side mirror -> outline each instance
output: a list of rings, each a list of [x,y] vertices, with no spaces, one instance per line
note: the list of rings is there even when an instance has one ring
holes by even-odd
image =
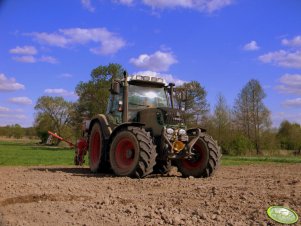
[[[118,81],[113,81],[111,85],[111,93],[115,95],[120,93],[120,85]]]
[[[170,95],[173,95],[174,88],[175,84],[173,83],[169,83],[168,86],[167,90]]]

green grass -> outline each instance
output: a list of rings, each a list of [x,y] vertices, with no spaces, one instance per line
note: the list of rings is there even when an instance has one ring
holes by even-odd
[[[73,165],[74,149],[58,148],[43,146],[28,142],[27,143],[17,142],[19,143],[8,141],[0,141],[0,166],[27,166],[50,165]]]
[[[222,160],[222,165],[229,166],[240,165],[257,164],[276,163],[291,163],[289,164],[301,163],[301,157],[299,156],[268,156],[270,157],[262,156],[227,156],[223,155]]]
[[[74,149],[66,148],[59,148],[48,146],[42,146],[30,141],[0,141],[0,166],[23,166],[54,165],[73,165]],[[277,156],[273,157],[257,156],[253,157],[235,156],[229,156],[223,155],[222,160],[222,165],[229,166],[255,164],[280,163],[287,163],[292,164],[297,163],[301,163],[301,156]]]

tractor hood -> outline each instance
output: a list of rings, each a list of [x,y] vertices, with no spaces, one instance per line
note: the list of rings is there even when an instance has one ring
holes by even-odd
[[[183,127],[184,123],[184,120],[182,115],[180,111],[179,110],[165,107],[163,108],[148,108],[137,112],[137,116],[135,120],[137,122],[139,122],[145,124],[145,129],[152,132],[154,136],[160,136],[162,132],[162,128],[165,126],[179,127]]]

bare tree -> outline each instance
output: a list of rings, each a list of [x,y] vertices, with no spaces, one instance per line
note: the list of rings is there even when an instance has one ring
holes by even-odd
[[[270,112],[264,104],[263,100],[266,96],[266,95],[259,82],[259,81],[252,79],[245,86],[239,94],[235,102],[234,108],[235,120],[236,125],[253,143],[256,149],[256,153],[259,154],[260,152],[260,140],[261,134],[264,129],[269,127],[271,123],[270,116]]]
[[[213,121],[214,127],[216,131],[215,132],[216,138],[219,142],[223,149],[225,149],[225,144],[229,142],[229,140],[231,133],[232,126],[231,125],[231,112],[229,106],[228,106],[225,98],[222,94],[218,94],[217,98],[217,102],[214,108]],[[228,151],[224,150],[222,151],[226,152]]]

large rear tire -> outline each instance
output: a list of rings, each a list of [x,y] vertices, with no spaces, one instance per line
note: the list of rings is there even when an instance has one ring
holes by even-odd
[[[151,173],[156,162],[156,150],[151,138],[149,134],[145,130],[138,127],[128,127],[127,129],[120,132],[114,137],[110,149],[110,162],[112,169],[116,175],[121,176],[126,176],[138,178],[142,178]]]
[[[103,138],[101,128],[99,123],[95,123],[92,128],[90,135],[89,144],[89,164],[91,172],[95,173],[98,172],[99,172],[101,165],[103,150],[104,145],[103,144]]]
[[[220,163],[221,154],[221,150],[216,141],[212,139],[209,135],[203,133],[192,148],[192,151],[195,155],[190,159],[182,159],[177,161],[178,170],[181,172],[183,177],[187,177],[191,176],[196,177],[208,177],[212,175],[218,167]]]

